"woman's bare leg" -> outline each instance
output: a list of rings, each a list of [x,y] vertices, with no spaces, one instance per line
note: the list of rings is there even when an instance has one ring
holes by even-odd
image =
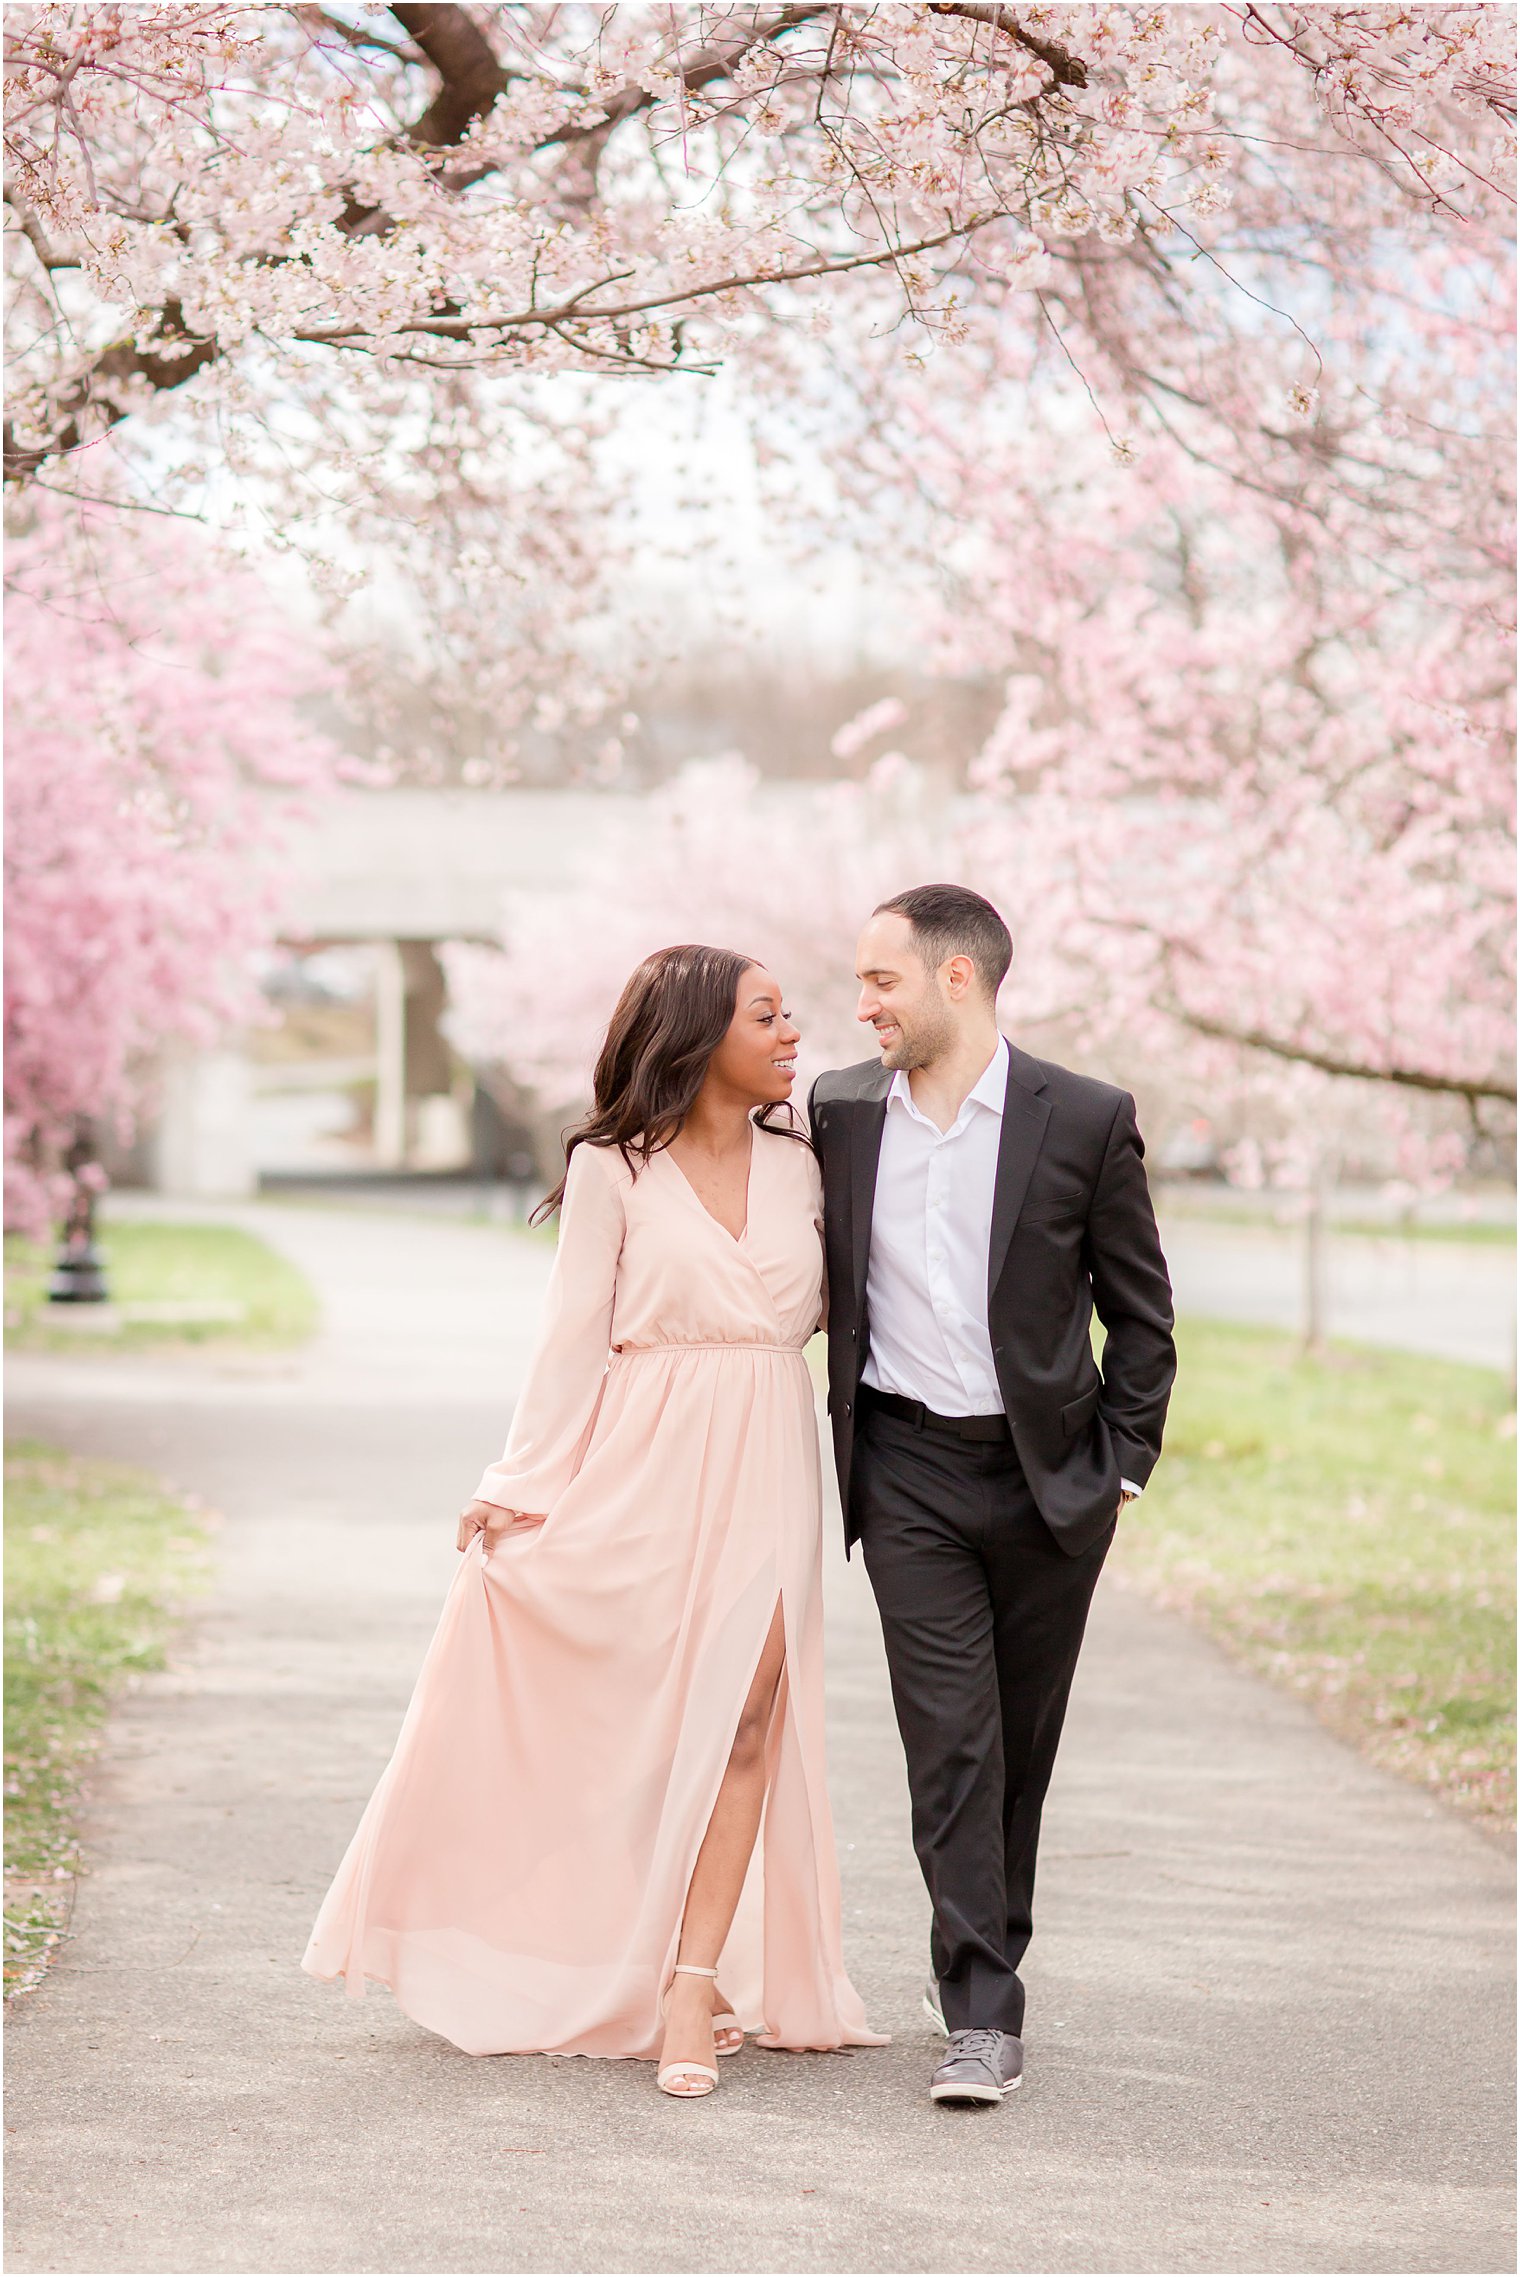
[[[784,1618],[778,1602],[762,1655],[743,1708],[725,1774],[691,1877],[677,1958],[689,1965],[715,1969],[731,1926],[758,1833],[765,1792],[765,1754],[772,1713],[785,1662]],[[669,1992],[661,2065],[688,2059],[710,2066],[713,2060],[712,2016],[719,2003],[716,1984],[711,1978],[677,1975]]]

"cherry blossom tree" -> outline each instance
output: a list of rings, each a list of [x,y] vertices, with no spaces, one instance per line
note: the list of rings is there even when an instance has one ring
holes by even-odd
[[[18,4],[7,24],[9,205],[21,364],[5,451],[13,479],[53,467],[151,406],[191,393],[227,425],[278,395],[326,425],[341,400],[350,444],[364,416],[387,427],[440,381],[478,373],[697,374],[735,350],[765,366],[767,337],[827,322],[833,309],[900,330],[909,352],[961,341],[981,312],[1019,296],[1031,324],[1099,341],[1155,402],[1176,396],[1178,359],[1240,319],[1252,293],[1215,251],[1242,182],[1258,217],[1314,223],[1349,201],[1354,212],[1483,211],[1513,155],[1512,37],[1506,11],[1493,8],[917,5],[872,7],[239,7]]]
[[[994,845],[1025,936],[1025,1016],[1077,1022],[1086,1047],[1149,1053],[1326,1111],[1327,1086],[1405,1104],[1410,1129],[1454,1103],[1478,1121],[1513,1087],[1500,1040],[1512,927],[1502,883],[1512,497],[1500,481],[1514,147],[1513,11],[1495,7],[1100,6],[235,8],[24,5],[10,11],[8,244],[16,357],[6,463],[10,480],[195,505],[224,478],[339,588],[362,573],[353,545],[396,537],[440,626],[441,682],[489,688],[502,770],[542,688],[596,709],[578,632],[616,579],[618,520],[592,430],[616,417],[605,381],[695,385],[722,360],[744,373],[766,439],[829,451],[832,514],[922,557],[944,581],[946,661],[1009,675],[1009,706],[979,765],[978,878]],[[317,504],[348,522],[350,546],[312,541]],[[628,911],[629,940],[676,902]]]
[[[9,544],[6,580],[5,1222],[38,1234],[68,1198],[62,1165],[85,1119],[127,1131],[159,1051],[174,1040],[203,1044],[257,1008],[248,959],[273,928],[279,831],[327,768],[327,749],[301,718],[299,697],[318,683],[314,667],[252,579],[230,580],[183,528],[40,499]]]
[[[1256,434],[1250,465],[1206,459],[1161,421],[1139,426],[1133,464],[1118,463],[1074,428],[1070,394],[1036,384],[1021,344],[983,366],[981,388],[878,391],[865,478],[910,454],[923,502],[919,547],[954,529],[954,552],[939,559],[945,661],[1007,674],[1006,706],[970,777],[1003,805],[1002,899],[1029,911],[1053,953],[1042,964],[1050,1011],[1073,1017],[1082,1046],[1191,1056],[1217,1088],[1227,1061],[1238,1084],[1287,1087],[1290,1068],[1382,1087],[1401,1099],[1411,1133],[1434,1127],[1417,1101],[1460,1103],[1470,1132],[1510,1128],[1514,1096],[1514,730],[1513,267],[1507,250],[1477,232],[1461,265],[1417,240],[1322,303],[1322,334],[1338,374],[1296,433]],[[1323,1118],[1325,1086],[1306,1094]]]
[[[1317,290],[1334,381],[1277,432],[1228,417],[1228,387],[1246,390],[1250,360],[1221,360],[1218,430],[1245,440],[1230,459],[1208,457],[1161,421],[1142,423],[1123,458],[1106,449],[1015,327],[958,367],[936,364],[913,382],[858,364],[854,507],[867,538],[937,577],[944,665],[1006,677],[1003,714],[969,772],[973,803],[888,860],[847,865],[810,827],[787,836],[788,861],[754,866],[766,833],[743,775],[706,775],[700,851],[686,861],[667,805],[657,809],[653,840],[592,888],[604,908],[620,897],[628,935],[576,970],[586,1002],[536,1013],[581,1048],[594,1008],[644,944],[742,910],[798,990],[834,987],[873,877],[958,876],[988,892],[1013,919],[1019,950],[1006,1010],[1032,1048],[1073,1055],[1148,1093],[1162,1119],[1206,1116],[1219,1141],[1301,1183],[1317,1156],[1425,1180],[1451,1174],[1475,1141],[1508,1143],[1514,1097],[1512,258],[1492,232],[1473,226],[1454,252],[1420,229]],[[899,706],[871,705],[835,739],[842,758],[903,725]],[[857,799],[849,827],[880,834],[880,815]],[[828,1052],[849,1054],[848,1021],[829,1018]],[[898,470],[913,468],[912,514]]]
[[[365,581],[364,548],[397,564],[440,697],[475,688],[496,728],[479,763],[506,777],[540,691],[591,681],[584,617],[623,596],[616,487],[593,433],[614,417],[606,379],[700,383],[725,358],[790,419],[809,375],[850,385],[862,360],[909,381],[920,364],[953,391],[1015,337],[1079,376],[1122,456],[1142,414],[1250,484],[1322,382],[1313,287],[1418,227],[1471,237],[1510,196],[1514,86],[1509,11],[1490,7],[888,5],[879,7],[269,6],[21,2],[7,14],[7,226],[13,351],[7,477],[251,515],[340,596]],[[912,451],[890,470],[897,486],[918,480]]]

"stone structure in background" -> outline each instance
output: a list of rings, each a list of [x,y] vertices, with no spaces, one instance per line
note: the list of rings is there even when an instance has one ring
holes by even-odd
[[[165,1065],[160,1110],[129,1157],[112,1164],[117,1180],[188,1196],[233,1197],[254,1192],[262,1172],[297,1169],[362,1172],[469,1171],[485,1178],[525,1182],[534,1177],[540,1142],[526,1098],[495,1073],[485,1087],[450,1048],[443,1030],[447,994],[437,944],[455,939],[495,940],[513,890],[541,890],[569,877],[587,846],[618,824],[619,798],[590,791],[387,790],[342,792],[322,805],[290,848],[292,879],[281,936],[294,958],[343,949],[360,988],[346,1021],[329,1020],[327,1044],[288,1054],[272,1048],[278,1029]],[[302,1162],[293,1141],[278,1134],[337,1100],[349,1126],[326,1134],[330,1144]]]

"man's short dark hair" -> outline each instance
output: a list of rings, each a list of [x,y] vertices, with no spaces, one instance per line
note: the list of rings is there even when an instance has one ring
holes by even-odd
[[[1012,941],[1008,929],[992,904],[973,890],[951,884],[937,883],[910,889],[878,904],[875,914],[894,913],[905,916],[911,928],[915,946],[926,968],[933,973],[952,955],[970,956],[987,996],[994,1000],[1012,960]]]

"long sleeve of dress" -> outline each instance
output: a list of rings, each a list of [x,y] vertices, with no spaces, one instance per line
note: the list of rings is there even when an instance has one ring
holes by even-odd
[[[561,1215],[557,1254],[548,1287],[539,1343],[515,1410],[502,1459],[485,1470],[475,1498],[521,1513],[546,1514],[577,1472],[591,1431],[608,1369],[616,1274],[626,1226],[617,1154],[584,1143],[572,1154]]]

